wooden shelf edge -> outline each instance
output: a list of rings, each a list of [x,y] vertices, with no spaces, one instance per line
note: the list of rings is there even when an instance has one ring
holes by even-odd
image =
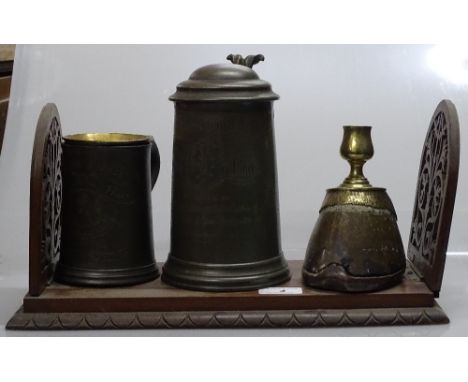
[[[336,327],[398,326],[411,325],[426,325],[445,324],[450,321],[442,308],[436,302],[433,307],[397,308],[310,310],[252,311],[218,311],[204,312],[200,311],[186,312],[132,312],[96,313],[24,313],[22,306],[7,324],[6,328],[10,330],[70,330],[135,329],[208,329],[231,328],[301,328]]]

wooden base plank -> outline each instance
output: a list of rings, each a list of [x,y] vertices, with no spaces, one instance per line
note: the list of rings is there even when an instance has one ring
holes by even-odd
[[[448,317],[435,301],[433,294],[409,267],[402,283],[394,288],[372,293],[338,293],[311,289],[302,284],[301,271],[302,261],[289,261],[293,278],[281,287],[300,287],[304,293],[296,295],[270,295],[260,294],[256,291],[220,293],[191,291],[174,288],[163,283],[159,279],[149,283],[125,288],[85,288],[66,286],[55,283],[47,287],[39,297],[26,296],[22,307],[7,324],[7,329],[24,330],[128,329],[191,328],[263,328],[330,327],[396,325],[427,325],[449,323]]]
[[[198,329],[231,328],[296,328],[389,326],[446,324],[449,320],[445,313],[436,302],[433,307],[403,308],[353,309],[315,310],[249,311],[218,311],[176,312],[115,312],[85,313],[81,312],[71,313],[25,313],[21,308],[8,323],[6,328],[13,330],[65,330],[116,329]]]
[[[38,296],[27,295],[24,300],[24,313],[111,312],[181,312],[221,310],[226,311],[251,311],[330,309],[398,308],[411,307],[431,307],[434,302],[434,295],[427,287],[409,268],[401,284],[389,289],[372,293],[342,293],[325,291],[309,288],[303,285],[301,275],[302,261],[289,261],[292,279],[281,287],[302,287],[303,294],[296,295],[268,295],[260,294],[256,291],[218,293],[183,290],[162,283],[160,279],[137,286],[122,288],[87,288],[67,286],[55,283],[49,286]]]

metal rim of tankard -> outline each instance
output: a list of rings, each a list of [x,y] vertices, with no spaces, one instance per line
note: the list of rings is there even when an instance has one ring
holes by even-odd
[[[123,144],[130,145],[146,143],[149,143],[151,139],[150,137],[146,135],[123,133],[80,133],[76,134],[68,135],[63,137],[64,141],[68,143],[78,144],[101,145],[121,145]]]

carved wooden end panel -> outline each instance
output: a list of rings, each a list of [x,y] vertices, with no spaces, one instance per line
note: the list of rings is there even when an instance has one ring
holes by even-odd
[[[61,221],[62,183],[61,167],[62,149],[62,136],[60,119],[56,105],[49,103],[42,110],[37,124],[33,149],[31,168],[30,187],[30,216],[29,249],[29,295],[38,296],[52,279],[55,268],[60,252]]]
[[[437,297],[441,288],[455,198],[458,178],[460,141],[459,143],[459,125],[457,113],[454,105],[451,101],[443,100],[438,105],[431,120],[423,148],[418,178],[414,208],[409,240],[408,257],[417,272]]]

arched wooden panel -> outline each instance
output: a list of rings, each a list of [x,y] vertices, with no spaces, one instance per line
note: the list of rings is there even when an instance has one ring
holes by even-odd
[[[445,263],[458,179],[460,142],[459,137],[459,124],[457,112],[453,103],[448,100],[442,100],[438,105],[431,120],[424,144],[418,177],[412,223],[410,233],[408,252],[408,259],[413,265],[415,270],[437,297],[441,287]]]
[[[39,295],[50,281],[52,281],[54,270],[60,254],[61,220],[62,184],[61,166],[62,150],[62,138],[60,118],[55,104],[49,103],[42,110],[37,124],[33,149],[30,183],[30,222],[29,245],[29,295],[34,296]]]

